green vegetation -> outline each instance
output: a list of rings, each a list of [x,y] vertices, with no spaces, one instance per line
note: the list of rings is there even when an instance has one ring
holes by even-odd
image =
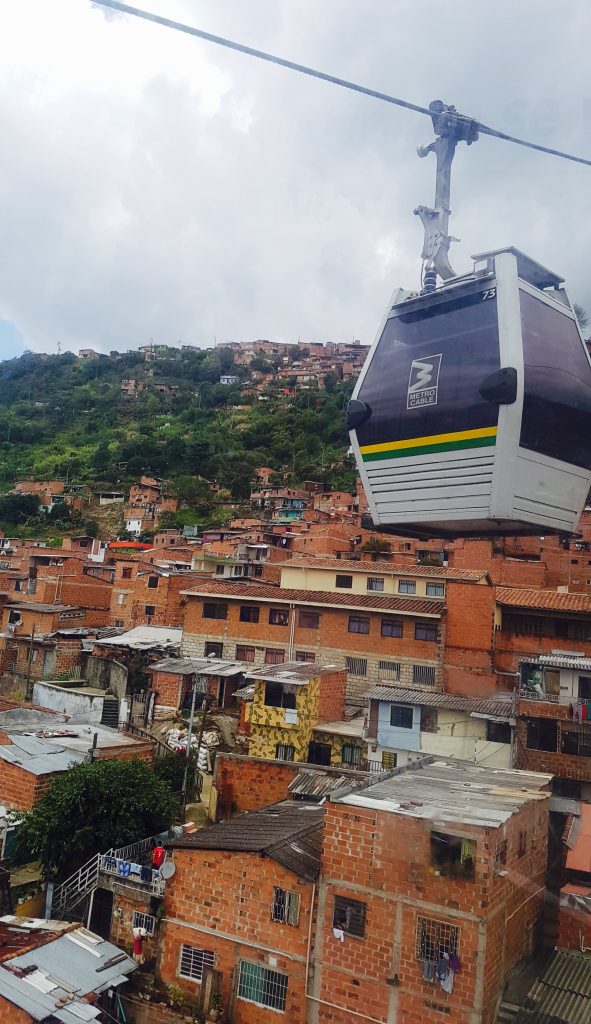
[[[70,353],[53,356],[29,354],[0,364],[0,491],[7,491],[22,476],[123,489],[145,472],[171,480],[173,491],[187,503],[173,525],[215,521],[213,498],[205,481],[217,481],[236,500],[247,498],[256,465],[271,466],[279,480],[292,483],[307,479],[323,480],[330,487],[350,488],[354,481],[353,464],[346,456],[348,439],[344,424],[344,410],[351,388],[331,378],[323,390],[305,390],[293,397],[270,389],[268,401],[259,402],[257,395],[242,396],[240,387],[216,384],[221,373],[234,373],[245,381],[249,371],[234,365],[230,349],[188,351],[172,350],[150,364],[137,352],[83,360]],[[13,503],[0,513],[0,523],[10,526],[37,525],[37,518],[28,506]],[[67,520],[68,510],[53,511],[58,529],[78,525]],[[137,381],[136,397],[126,397],[121,393],[122,380]],[[262,371],[274,370],[273,364],[258,359]]]
[[[16,841],[17,851],[30,851],[41,861],[44,877],[66,877],[96,853],[128,845],[170,828],[176,808],[176,802],[169,788],[146,763],[139,760],[126,761],[107,760],[78,764],[52,779],[47,790],[30,811],[18,816],[22,823],[18,830]]]

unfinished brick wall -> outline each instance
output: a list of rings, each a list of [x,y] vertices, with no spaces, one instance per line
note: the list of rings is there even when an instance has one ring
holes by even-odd
[[[28,810],[34,805],[46,789],[51,779],[61,773],[49,773],[45,775],[34,775],[19,765],[6,762],[2,760],[0,764],[0,803],[12,809],[21,810]]]
[[[489,696],[498,686],[493,670],[492,657],[495,600],[493,587],[481,584],[470,584],[448,580],[446,584],[446,604],[443,678],[446,692],[475,696]]]
[[[332,673],[326,673],[319,677],[318,723],[339,721],[344,718],[346,682],[346,672],[340,671]]]
[[[280,1019],[288,1024],[302,1024],[306,1020],[305,967],[313,887],[271,859],[248,853],[173,849],[173,856],[177,871],[166,892],[160,971],[161,978],[167,984],[179,984],[190,998],[196,996],[200,983],[179,978],[181,944],[185,944],[214,953],[216,968],[222,972],[222,998],[227,1014],[234,1024],[277,1024],[278,1012],[237,997],[238,963],[242,959],[288,975],[286,1010]],[[300,909],[298,925],[290,925],[271,920],[275,886],[300,894]]]
[[[213,782],[218,794],[218,818],[224,818],[236,813],[256,810],[287,798],[289,784],[296,776],[301,766],[294,763],[274,761],[258,758],[249,758],[222,753],[217,755]]]

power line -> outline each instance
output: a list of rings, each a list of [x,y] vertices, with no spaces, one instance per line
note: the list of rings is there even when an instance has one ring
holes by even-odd
[[[370,97],[409,110],[431,117],[431,112],[428,108],[309,67],[208,32],[186,24],[169,19],[115,0],[90,0],[93,4],[119,11],[159,25],[247,55]],[[591,167],[591,160],[513,136],[479,122],[473,121],[479,132],[495,138]],[[465,118],[458,114],[458,118],[465,122]]]

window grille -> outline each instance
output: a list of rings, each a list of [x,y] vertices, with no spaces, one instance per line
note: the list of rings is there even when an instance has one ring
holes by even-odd
[[[427,583],[426,588],[426,595],[432,597],[443,597],[445,589],[443,583]]]
[[[213,968],[215,963],[215,955],[212,951],[196,948],[182,943],[180,957],[179,976],[192,981],[201,982],[204,968]]]
[[[560,749],[562,753],[576,756],[591,757],[591,730],[588,723],[578,724],[561,724],[560,729]]]
[[[333,916],[333,928],[339,928],[351,935],[362,938],[365,936],[365,929],[367,905],[360,901],[339,896],[335,896]]]
[[[370,621],[369,617],[354,615],[349,615],[348,630],[351,633],[363,634],[367,635],[370,631]]]
[[[343,744],[341,754],[342,764],[346,766],[353,767],[360,765],[362,758],[362,752],[361,747],[353,744]]]
[[[413,683],[424,684],[435,684],[435,673],[436,671],[434,666],[417,665],[413,665],[412,678]]]
[[[275,755],[277,760],[280,760],[293,762],[295,757],[295,748],[293,745],[285,744],[277,744]]]
[[[403,635],[403,625],[401,621],[389,618],[383,618],[381,621],[381,636],[388,637],[401,638]]]
[[[395,752],[387,751],[382,751],[382,768],[387,771],[390,771],[396,768],[397,764],[397,755]]]
[[[413,725],[414,711],[412,706],[400,705],[391,705],[390,710],[390,725],[395,728],[412,729]]]
[[[134,928],[144,928],[149,936],[153,935],[155,930],[156,920],[154,916],[137,911],[133,911],[132,926]]]
[[[288,980],[287,975],[266,968],[259,964],[241,960],[239,964],[238,997],[249,1001],[261,1006],[281,1011],[285,1011]]]
[[[460,928],[442,921],[418,916],[417,920],[416,941],[416,958],[422,961],[427,960],[436,964],[443,953],[458,954],[460,941]]]
[[[300,901],[300,897],[298,893],[292,892],[275,886],[274,892],[272,911],[272,920],[285,923],[290,925],[297,926],[299,921]]]
[[[375,592],[384,592],[384,578],[380,577],[367,577],[367,590]]]
[[[346,657],[345,660],[346,668],[347,672],[353,675],[365,676],[367,673],[367,659],[351,657]]]
[[[400,663],[385,661],[378,661],[378,667],[379,671],[390,678],[396,680],[400,680],[400,675],[401,667]]]

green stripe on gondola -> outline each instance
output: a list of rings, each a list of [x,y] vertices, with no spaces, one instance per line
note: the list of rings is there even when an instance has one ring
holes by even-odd
[[[496,437],[487,437],[467,439],[454,442],[444,442],[436,444],[430,444],[402,449],[395,449],[371,453],[362,455],[363,462],[369,462],[402,458],[410,458],[420,455],[477,448],[488,446],[494,446],[496,442]]]

